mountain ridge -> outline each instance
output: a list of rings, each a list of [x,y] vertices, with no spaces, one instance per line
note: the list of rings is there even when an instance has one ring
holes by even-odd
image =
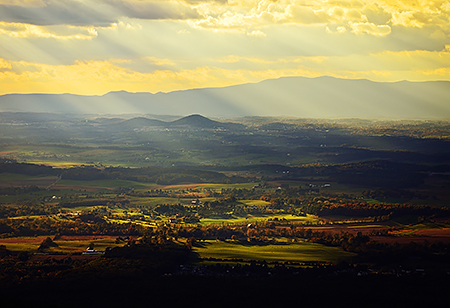
[[[219,88],[207,88],[183,90],[164,93],[160,92],[154,94],[145,92],[112,91],[101,96],[86,96],[74,94],[7,94],[0,96],[0,112],[40,112],[90,114],[175,114],[181,115],[201,114],[207,117],[277,116],[287,116],[311,118],[393,118],[416,119],[450,119],[450,81],[401,81],[389,83],[385,82],[376,82],[365,79],[342,79],[326,76],[316,78],[298,77],[286,77],[265,80],[258,83],[250,83]]]

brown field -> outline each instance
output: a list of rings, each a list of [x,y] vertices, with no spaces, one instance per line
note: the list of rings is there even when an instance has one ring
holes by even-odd
[[[450,229],[446,228],[442,229],[433,229],[419,230],[414,232],[413,235],[418,236],[434,237],[443,238],[449,238],[450,240]]]
[[[91,241],[101,239],[114,239],[118,237],[119,236],[100,235],[77,235],[73,236],[67,235],[63,235],[57,238],[58,241]]]
[[[36,237],[32,237],[16,238],[0,238],[0,245],[5,244],[10,244],[15,243],[13,244],[32,243],[40,243],[48,236],[40,236]]]
[[[337,225],[311,226],[306,226],[305,229],[310,229],[314,231],[319,231],[333,233],[347,232],[355,236],[358,232],[364,233],[362,234],[367,234],[373,231],[377,232],[378,231],[388,230],[391,227],[387,224],[379,223],[368,223],[364,224],[349,224]]]
[[[391,244],[396,242],[400,244],[406,244],[412,242],[418,243],[422,243],[426,242],[433,243],[437,242],[450,243],[450,228],[443,228],[441,229],[426,229],[420,230],[406,229],[398,230],[390,232],[390,236],[371,236],[371,240],[377,241],[383,243],[387,243]]]
[[[35,262],[47,260],[52,259],[57,260],[61,260],[69,257],[73,260],[92,260],[92,259],[101,257],[101,255],[79,255],[71,254],[73,255],[61,254],[53,254],[55,255],[47,254],[38,254],[31,256],[31,258],[27,261],[30,262]]]
[[[397,242],[399,244],[407,244],[411,242],[416,242],[414,243],[422,244],[426,242],[431,243],[443,242],[444,243],[450,243],[450,237],[427,236],[372,236],[370,238],[372,241],[376,241],[382,243],[393,244]]]

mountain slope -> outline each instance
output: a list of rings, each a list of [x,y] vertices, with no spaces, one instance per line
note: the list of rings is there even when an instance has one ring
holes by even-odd
[[[143,117],[136,117],[138,118],[133,118],[122,122],[115,125],[123,129],[131,129],[145,127],[166,127],[168,123],[158,120],[145,118]]]

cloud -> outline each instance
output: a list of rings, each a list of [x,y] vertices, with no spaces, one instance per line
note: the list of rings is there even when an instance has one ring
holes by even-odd
[[[68,28],[51,30],[50,28],[46,27],[20,23],[10,23],[0,22],[0,34],[4,34],[16,38],[30,38],[34,37],[43,38],[50,38],[64,40],[82,40],[91,39],[98,36],[97,30],[91,27],[73,27],[69,29]]]
[[[13,68],[12,67],[11,63],[7,61],[4,59],[0,58],[0,70],[9,69],[9,70]]]
[[[376,36],[385,36],[391,33],[391,29],[389,25],[376,25],[372,23],[367,22],[365,23],[354,23],[350,22],[349,25],[352,29],[352,32],[356,34],[368,34]]]
[[[112,18],[93,9],[79,1],[65,0],[58,1],[54,0],[46,1],[43,6],[32,6],[10,5],[0,5],[0,20],[12,23],[23,23],[35,25],[69,25],[84,26],[88,25],[99,26],[105,26],[117,20],[113,16]]]
[[[237,1],[229,2],[230,6],[210,14],[208,10],[199,10],[204,16],[204,18],[188,22],[192,27],[201,29],[237,31],[248,33],[261,30],[272,25],[288,24],[302,26],[323,26],[327,32],[331,29],[340,29],[331,32],[344,33],[348,27],[353,29],[353,33],[357,34],[364,33],[377,36],[386,35],[390,33],[390,27],[388,23],[393,15],[388,13],[375,2],[378,0],[368,1],[297,1],[282,0],[278,1],[264,0],[259,1],[243,0]],[[370,20],[366,15],[366,12],[370,16]]]
[[[255,31],[249,32],[247,34],[248,36],[259,37],[263,37],[267,36],[264,32],[257,30],[253,30]]]
[[[36,6],[34,7],[44,6],[45,4],[44,0],[0,0],[0,4],[9,5],[29,6]]]
[[[227,4],[228,0],[182,0],[185,2],[191,4],[193,4],[198,5],[196,4],[210,3]]]
[[[338,26],[336,29],[337,32],[339,33],[343,33],[347,31],[347,29],[346,28],[342,26]]]
[[[120,12],[118,15],[131,18],[146,19],[196,19],[200,17],[197,11],[189,6],[183,5],[176,1],[153,1],[119,0],[101,0],[105,3],[113,7]]]
[[[330,21],[330,15],[323,10],[314,10],[310,7],[298,5],[289,5],[286,11],[289,16],[286,21],[291,21],[302,24],[325,24]]]
[[[391,16],[390,22],[395,26],[413,27],[420,28],[427,26],[438,26],[447,33],[450,33],[450,29],[449,22],[450,18],[449,1],[439,0],[434,1],[428,0],[419,1],[415,0],[397,0],[393,1],[385,0],[376,0],[376,5]]]
[[[127,0],[87,0],[83,1],[71,0],[48,0],[39,5],[26,5],[29,3],[24,1],[23,5],[0,4],[0,20],[6,22],[23,23],[37,25],[64,25],[87,26],[107,26],[118,21],[120,17],[125,17],[143,19],[193,19],[201,17],[195,9],[176,1],[149,1]]]
[[[118,68],[125,69],[131,72],[131,71],[145,74],[154,72],[158,70],[171,69],[177,69],[174,67],[176,63],[168,59],[157,58],[149,56],[150,57],[146,57],[134,59],[113,59],[109,60],[110,63]]]
[[[263,28],[278,24],[313,25],[322,26],[326,29],[351,28],[355,34],[364,33],[377,36],[388,35],[393,26],[413,27],[420,28],[431,25],[437,27],[436,35],[450,35],[450,3],[442,0],[431,1],[405,0],[319,0],[313,1],[295,0],[166,0],[21,0],[0,0],[0,20],[4,22],[21,23],[44,26],[55,25],[64,25],[105,27],[124,18],[148,20],[186,20],[192,28],[250,33],[258,31],[266,33]]]

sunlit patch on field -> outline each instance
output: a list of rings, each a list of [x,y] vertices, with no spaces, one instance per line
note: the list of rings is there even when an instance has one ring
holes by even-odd
[[[315,261],[323,261],[336,262],[350,258],[356,254],[343,251],[342,249],[335,247],[330,247],[319,244],[303,242],[295,243],[289,243],[281,241],[274,243],[256,243],[233,241],[204,241],[199,244],[200,247],[196,247],[195,250],[201,258],[239,259],[249,260],[284,261],[298,262]]]

